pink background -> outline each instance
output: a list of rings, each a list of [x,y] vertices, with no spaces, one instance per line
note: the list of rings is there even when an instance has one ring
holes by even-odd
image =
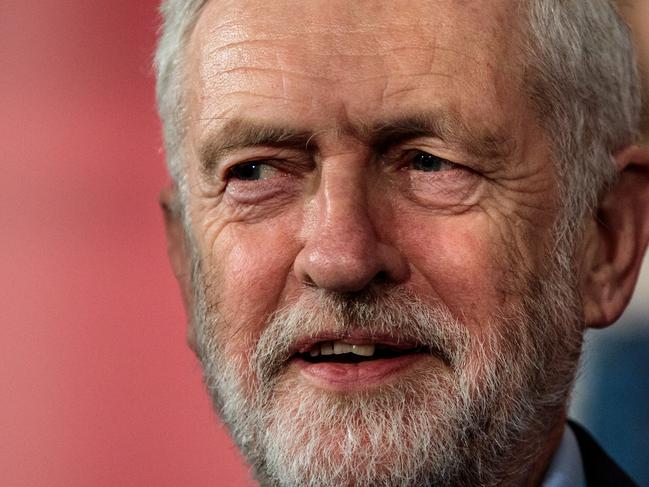
[[[0,340],[0,485],[13,487],[34,486],[221,486],[250,484],[240,458],[213,414],[202,385],[200,368],[185,344],[184,315],[177,287],[167,264],[157,194],[166,180],[155,106],[151,62],[157,21],[155,0],[119,0],[108,2],[81,0],[0,0],[0,318],[2,333]]]

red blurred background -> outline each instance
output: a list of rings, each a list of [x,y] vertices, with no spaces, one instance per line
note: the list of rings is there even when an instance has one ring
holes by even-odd
[[[0,243],[0,268],[3,278],[0,288],[0,382],[3,391],[0,406],[0,484],[4,486],[168,486],[247,485],[251,483],[236,450],[215,418],[202,385],[200,368],[185,345],[184,314],[176,285],[167,264],[161,218],[156,204],[157,196],[166,179],[154,98],[154,81],[151,64],[157,26],[157,0],[97,2],[84,0],[0,0]]]

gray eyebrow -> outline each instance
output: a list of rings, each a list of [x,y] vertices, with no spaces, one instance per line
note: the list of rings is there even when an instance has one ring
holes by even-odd
[[[384,151],[389,145],[420,137],[435,137],[447,142],[457,145],[471,155],[479,159],[500,160],[509,158],[515,150],[516,145],[514,139],[502,129],[498,128],[494,129],[487,127],[470,127],[458,116],[447,113],[442,115],[425,112],[387,120],[376,124],[368,128],[362,128],[373,147],[380,151]]]
[[[306,130],[300,130],[280,125],[275,125],[268,123],[261,123],[244,119],[228,119],[214,136],[210,137],[199,147],[199,157],[202,171],[206,174],[211,174],[220,160],[228,154],[248,147],[263,146],[308,150],[309,141],[313,138],[313,133]]]
[[[383,153],[391,147],[408,140],[420,137],[434,137],[459,146],[470,155],[479,159],[492,161],[508,159],[516,148],[515,142],[504,130],[485,127],[470,127],[458,116],[446,112],[442,115],[435,113],[423,112],[415,114],[386,119],[372,124],[357,123],[335,128],[336,132],[340,134],[347,133],[369,145],[375,152]],[[233,118],[227,120],[217,131],[212,133],[199,148],[199,157],[202,172],[207,175],[212,174],[221,159],[228,154],[249,147],[264,146],[293,149],[303,151],[310,151],[309,144],[316,135],[315,131],[266,122],[260,122],[239,118]]]

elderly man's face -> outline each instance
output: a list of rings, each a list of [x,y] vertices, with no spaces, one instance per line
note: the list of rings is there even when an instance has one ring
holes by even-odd
[[[516,443],[533,429],[529,418],[546,413],[538,433],[547,436],[561,424],[562,407],[578,353],[580,336],[579,303],[552,250],[559,203],[550,148],[523,92],[524,76],[517,13],[509,1],[441,2],[211,1],[202,13],[188,48],[190,80],[187,199],[192,244],[196,345],[218,408],[261,477],[269,483],[304,485],[408,485],[407,481],[486,482],[514,461],[514,448],[543,456],[536,442]],[[553,403],[546,395],[558,391]]]

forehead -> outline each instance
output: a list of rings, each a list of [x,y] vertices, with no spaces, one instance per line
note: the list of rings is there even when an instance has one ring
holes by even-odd
[[[511,117],[513,108],[520,107],[522,72],[520,55],[518,2],[503,0],[443,0],[386,2],[323,0],[225,1],[213,0],[206,5],[192,34],[188,51],[193,110],[199,122],[251,116],[266,119],[291,118],[323,129],[342,126],[351,121],[370,124],[376,119],[407,115],[425,104],[436,111],[451,110],[464,118],[473,118],[489,125],[506,123],[506,112]]]

